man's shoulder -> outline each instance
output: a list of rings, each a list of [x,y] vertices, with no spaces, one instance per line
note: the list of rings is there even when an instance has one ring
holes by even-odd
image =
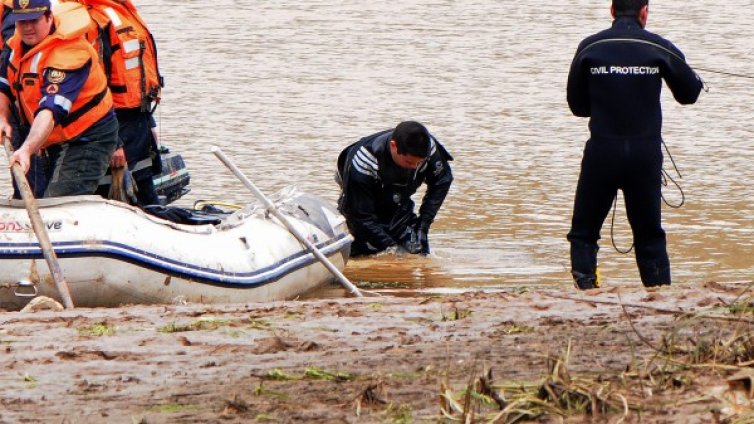
[[[608,28],[595,33],[590,35],[584,38],[580,43],[578,49],[580,50],[594,43],[595,42],[606,38],[610,38],[614,30],[612,28]]]
[[[70,70],[79,69],[88,63],[93,59],[93,52],[91,47],[82,36],[72,39],[62,39],[50,48],[47,66],[60,69]]]
[[[351,162],[351,168],[350,166],[352,176],[357,177],[368,177],[374,179],[379,179],[379,171],[380,169],[379,162],[373,151],[370,149],[368,143],[354,146],[355,151],[353,152]]]

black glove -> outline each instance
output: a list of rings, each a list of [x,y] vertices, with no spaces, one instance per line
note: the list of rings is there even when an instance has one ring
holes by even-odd
[[[429,225],[424,224],[420,222],[417,225],[414,231],[417,239],[421,247],[419,253],[426,255],[430,254],[430,249],[429,245],[428,238]]]
[[[413,227],[407,227],[406,230],[407,235],[403,237],[403,241],[400,246],[407,252],[411,254],[416,254],[420,253],[422,249],[422,245],[418,234]]]

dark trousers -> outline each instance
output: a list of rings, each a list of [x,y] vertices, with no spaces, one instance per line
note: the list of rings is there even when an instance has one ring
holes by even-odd
[[[47,186],[47,173],[48,167],[47,158],[41,154],[31,156],[30,167],[26,175],[27,180],[33,193],[35,198],[42,198]],[[14,114],[11,114],[11,124],[13,127],[12,145],[16,151],[22,144],[28,135],[29,130],[28,126],[21,126],[17,124],[17,119]],[[13,183],[13,199],[21,199],[20,191],[14,178]]]
[[[67,142],[50,146],[46,148],[51,170],[48,180],[48,185],[43,197],[53,197],[92,194],[96,191],[100,180],[105,174],[117,144],[118,125],[116,119],[108,116],[84,132],[80,137]]]
[[[661,225],[661,174],[663,158],[660,141],[636,140],[589,140],[585,147],[576,194],[571,229],[567,237],[570,242],[572,271],[585,275],[594,275],[596,271],[598,246],[600,231],[619,189],[623,191],[628,219],[633,233],[636,259],[642,281],[645,287],[671,283],[669,258],[667,252],[665,233]]]
[[[138,109],[130,109],[128,110],[116,110],[119,127],[118,135],[124,148],[129,170],[130,170],[137,188],[136,196],[139,206],[159,204],[159,199],[154,187],[153,176],[161,172],[160,168],[161,164],[156,144],[151,130],[154,121],[148,112],[142,112]],[[109,185],[102,185],[97,192],[106,197],[110,187]],[[109,168],[106,174],[110,174]]]

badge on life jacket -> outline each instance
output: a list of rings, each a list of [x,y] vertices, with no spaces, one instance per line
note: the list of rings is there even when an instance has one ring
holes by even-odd
[[[64,81],[65,77],[66,77],[66,73],[63,71],[55,69],[52,69],[48,72],[47,77],[47,81],[53,84],[58,84]]]
[[[47,86],[46,90],[47,94],[53,95],[59,92],[59,85],[57,84],[51,84]]]

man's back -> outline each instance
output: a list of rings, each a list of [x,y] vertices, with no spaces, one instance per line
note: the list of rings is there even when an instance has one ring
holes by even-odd
[[[660,101],[660,92],[664,78],[678,102],[685,104],[695,103],[703,84],[686,63],[682,53],[671,43],[659,36],[643,29],[635,17],[618,17],[611,28],[587,38],[580,44],[570,70],[568,82],[568,104],[576,116],[591,117],[590,126],[592,138],[603,139],[640,139],[661,140],[662,115]]]

